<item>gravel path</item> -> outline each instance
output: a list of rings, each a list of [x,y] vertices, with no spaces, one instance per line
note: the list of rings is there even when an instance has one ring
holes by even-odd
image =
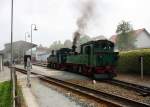
[[[31,89],[32,93],[36,99],[36,101],[40,107],[108,107],[104,104],[99,102],[97,102],[91,99],[87,99],[87,98],[71,92],[71,91],[55,86],[45,82],[39,81],[35,75],[31,75]],[[19,80],[24,80],[24,81],[26,85],[26,75],[25,75],[21,73],[17,72],[17,76]]]
[[[112,94],[125,97],[131,99],[141,102],[142,102],[146,103],[150,105],[150,96],[145,97],[138,95],[140,94],[136,92],[131,90],[125,89],[122,87],[116,86],[109,84],[101,82],[96,82],[96,84],[93,84],[92,81],[88,81],[84,80],[86,81],[77,80],[79,81],[75,80],[67,80],[70,82],[74,82],[72,83],[78,84],[83,86],[92,88],[98,90]]]
[[[144,75],[144,79],[142,80],[141,81],[140,75],[131,74],[119,73],[118,72],[116,79],[118,79],[124,81],[133,83],[146,86],[149,87],[150,87],[150,75]]]
[[[37,103],[38,101],[40,107],[80,107],[82,106],[78,105],[74,102],[73,102],[66,97],[56,91],[55,91],[51,89],[47,86],[43,84],[37,79],[33,78],[35,79],[32,78],[32,83],[31,81],[32,86],[31,88],[32,92],[35,96],[37,100]]]
[[[39,72],[41,72],[43,74],[49,75],[53,77],[55,77],[59,79],[62,79],[67,81],[77,83],[75,84],[80,84],[80,85],[96,89],[102,91],[112,94],[120,96],[124,96],[124,97],[132,99],[137,101],[146,103],[150,104],[150,96],[144,97],[139,95],[139,93],[137,93],[131,90],[125,89],[122,87],[116,86],[109,84],[101,82],[97,82],[96,84],[93,84],[91,80],[87,78],[86,77],[71,73],[63,71],[59,71],[50,69],[45,69],[42,67],[34,66],[34,71]],[[123,80],[128,82],[141,84],[144,85],[150,85],[149,83],[150,79],[150,78],[146,78],[142,81],[137,77],[129,75],[118,75],[117,79]]]
[[[84,76],[73,73],[68,72],[64,71],[56,70],[42,67],[36,66],[33,65],[33,67],[32,71],[36,72],[37,73],[44,74],[58,79],[67,80],[73,79],[76,80],[91,80],[89,78]],[[15,65],[18,67],[23,68],[23,66],[19,65]]]

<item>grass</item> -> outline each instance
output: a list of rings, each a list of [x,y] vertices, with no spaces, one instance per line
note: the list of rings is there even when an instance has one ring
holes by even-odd
[[[10,81],[8,81],[0,83],[0,107],[12,107],[12,100],[11,102],[12,98],[11,89],[11,85]]]

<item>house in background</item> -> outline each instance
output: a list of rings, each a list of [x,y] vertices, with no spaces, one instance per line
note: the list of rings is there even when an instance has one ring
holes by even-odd
[[[50,54],[49,48],[43,47],[36,47],[35,56],[36,61],[41,62],[46,62],[47,60],[47,58]]]
[[[133,31],[133,36],[137,37],[136,38],[135,44],[136,48],[150,48],[150,33],[144,28],[136,30]],[[116,43],[117,37],[117,35],[112,35],[114,36],[111,36],[109,40],[115,43]]]

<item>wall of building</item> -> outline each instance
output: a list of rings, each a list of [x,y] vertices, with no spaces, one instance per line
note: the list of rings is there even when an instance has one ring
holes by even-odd
[[[46,62],[47,61],[47,57],[51,54],[47,53],[41,53],[43,54],[38,54],[36,58],[37,62],[38,61]]]
[[[137,37],[135,44],[137,48],[150,48],[150,35],[149,35],[145,32],[144,31],[140,33]]]

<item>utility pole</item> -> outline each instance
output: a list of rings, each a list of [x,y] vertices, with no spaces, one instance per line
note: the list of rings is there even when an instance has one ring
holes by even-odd
[[[11,74],[11,79],[13,90],[12,95],[13,93],[13,107],[17,106],[16,105],[15,98],[16,97],[15,90],[15,84],[16,86],[15,81],[15,71],[13,67],[13,2],[14,4],[13,0],[11,0],[11,72],[10,70]]]
[[[13,0],[11,2],[11,68],[13,64]]]
[[[143,80],[143,57],[141,55],[140,59],[141,69],[141,80]]]

